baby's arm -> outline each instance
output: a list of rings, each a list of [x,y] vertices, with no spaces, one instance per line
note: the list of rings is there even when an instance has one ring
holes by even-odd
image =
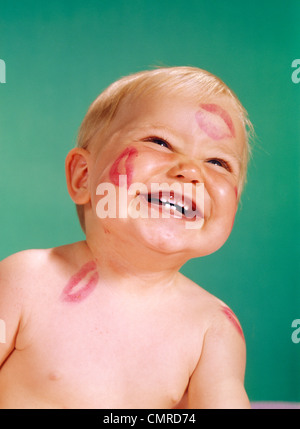
[[[21,321],[22,303],[24,297],[22,291],[23,280],[21,274],[22,270],[23,258],[21,254],[17,254],[11,256],[0,262],[0,315],[2,331],[0,346],[0,374],[1,372],[1,367],[5,361],[14,349],[17,335]]]
[[[188,408],[219,409],[224,409],[250,408],[249,400],[244,388],[244,380],[246,357],[246,349],[243,335],[238,321],[231,311],[226,307],[222,307],[213,324],[208,330],[205,336],[203,348],[198,364],[190,380],[188,392]]]

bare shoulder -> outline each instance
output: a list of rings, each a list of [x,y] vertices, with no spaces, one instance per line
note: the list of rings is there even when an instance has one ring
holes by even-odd
[[[27,280],[39,272],[39,268],[44,264],[50,252],[50,249],[34,249],[32,250],[26,250],[18,252],[4,259],[0,263],[0,293],[4,288],[8,288],[21,291],[28,282]]]
[[[224,302],[204,289],[193,281],[182,275],[180,275],[179,281],[182,297],[182,299],[196,311],[203,322],[203,317],[206,321],[207,330],[218,333],[222,332],[231,334],[235,337],[237,333],[237,337],[244,340],[243,330],[237,316],[231,308]]]
[[[4,301],[10,303],[10,307],[15,305],[24,308],[38,292],[39,286],[46,283],[48,279],[59,265],[59,260],[63,260],[63,252],[59,250],[61,248],[51,248],[47,249],[31,249],[18,252],[7,257],[0,262],[0,299],[4,305]]]
[[[30,303],[37,290],[36,285],[41,282],[42,273],[43,271],[42,267],[45,267],[49,258],[50,250],[38,249],[20,251],[6,258],[0,262],[0,309],[2,314],[9,318],[13,313],[16,321],[17,316],[20,320],[24,314],[24,310]]]
[[[53,269],[59,270],[61,265],[71,263],[71,260],[77,260],[77,255],[80,251],[81,244],[80,242],[52,248],[42,249],[31,249],[18,252],[4,259],[0,263],[0,284],[9,283],[11,287],[13,283],[18,282],[19,287],[25,284],[28,289],[31,283],[34,283],[34,279],[38,279],[40,283]]]
[[[22,250],[11,255],[0,261],[0,268],[1,270],[14,267],[18,268],[25,268],[42,260],[53,249],[30,249],[26,250]]]
[[[17,338],[24,320],[25,310],[30,300],[33,282],[30,279],[35,276],[37,266],[41,266],[46,257],[47,251],[31,250],[27,250],[11,255],[0,262],[0,318],[3,322],[5,327],[5,340],[0,348],[0,367],[7,357],[16,346]]]
[[[5,322],[6,332],[6,343],[1,347],[0,358],[0,366],[2,361],[14,347],[18,347],[22,348],[24,335],[19,335],[24,333],[29,325],[32,314],[38,315],[41,319],[44,313],[43,308],[47,308],[48,303],[55,291],[55,285],[58,279],[63,278],[64,274],[72,264],[72,259],[71,255],[75,255],[75,261],[78,253],[77,249],[81,247],[75,243],[73,245],[69,245],[46,249],[31,249],[18,252],[4,259],[0,263],[0,319]]]
[[[179,292],[181,297],[187,305],[193,306],[196,310],[201,311],[201,313],[205,312],[206,315],[210,314],[212,317],[215,312],[224,303],[217,298],[209,292],[199,285],[190,279],[179,273],[178,282],[179,288]]]

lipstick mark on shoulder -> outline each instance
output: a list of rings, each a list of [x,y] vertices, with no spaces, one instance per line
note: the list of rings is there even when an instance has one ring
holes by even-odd
[[[61,295],[61,300],[65,302],[80,302],[89,296],[92,291],[94,290],[97,285],[99,276],[97,270],[97,266],[94,261],[90,261],[81,267],[79,271],[71,277],[64,289]]]
[[[110,170],[109,175],[111,182],[117,186],[119,186],[119,177],[122,173],[127,175],[127,187],[131,186],[132,181],[132,177],[134,169],[133,162],[138,154],[137,148],[133,147],[129,147],[124,150],[114,162]],[[124,162],[123,167],[121,165],[122,161]],[[119,171],[123,170],[123,172]],[[124,172],[125,169],[125,174]]]
[[[226,316],[227,318],[234,326],[243,339],[244,340],[245,340],[244,336],[243,331],[240,324],[239,323],[237,318],[231,309],[225,306],[222,307],[222,311]]]
[[[201,110],[196,112],[196,119],[200,128],[210,137],[215,140],[219,140],[227,137],[235,137],[235,131],[234,127],[233,122],[228,112],[220,106],[216,104],[200,104]],[[224,125],[215,119],[212,115],[216,115],[218,117],[223,121]]]

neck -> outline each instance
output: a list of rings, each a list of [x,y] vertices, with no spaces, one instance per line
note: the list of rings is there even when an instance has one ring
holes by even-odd
[[[130,245],[127,241],[115,240],[104,233],[99,236],[95,239],[95,234],[87,234],[86,241],[86,247],[91,259],[95,260],[99,268],[100,278],[116,288],[129,289],[147,290],[155,288],[165,288],[173,285],[179,270],[185,261],[182,260],[182,256],[163,254],[152,249],[141,248],[138,244],[135,246]]]

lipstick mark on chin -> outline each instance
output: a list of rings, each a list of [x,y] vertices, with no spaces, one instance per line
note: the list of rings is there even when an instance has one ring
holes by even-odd
[[[133,162],[134,158],[138,155],[138,152],[136,148],[132,147],[127,147],[114,162],[110,170],[109,175],[111,182],[117,186],[119,186],[119,176],[124,173],[120,172],[120,165],[123,159],[124,159],[125,174],[127,175],[127,187],[131,186],[132,181],[133,169]]]
[[[235,131],[234,127],[233,122],[229,114],[221,107],[215,104],[200,104],[201,110],[196,113],[196,119],[200,128],[210,137],[215,140],[219,140],[227,137],[235,137]],[[222,123],[216,123],[214,117],[210,115],[215,115],[222,119],[226,128],[225,130]]]
[[[243,331],[235,315],[231,309],[227,307],[222,307],[222,312],[226,315],[228,319],[234,326],[243,339],[244,340],[245,340],[244,336]]]
[[[97,266],[94,261],[90,261],[81,267],[79,271],[71,277],[64,289],[61,295],[61,300],[65,302],[80,302],[86,298],[87,298],[97,285],[99,276],[97,270]]]

